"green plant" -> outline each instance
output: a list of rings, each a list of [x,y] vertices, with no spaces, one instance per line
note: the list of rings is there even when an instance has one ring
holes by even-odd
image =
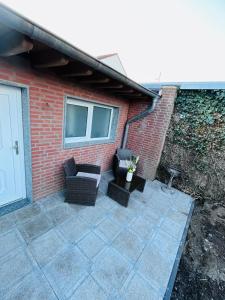
[[[134,173],[136,169],[138,161],[139,161],[139,156],[135,157],[134,155],[130,160],[129,162],[127,171],[130,173]]]
[[[181,145],[185,148],[193,150],[198,154],[202,156],[212,150],[225,150],[225,90],[179,90],[175,104],[175,110],[172,119],[173,126],[169,129],[173,131],[173,143]]]

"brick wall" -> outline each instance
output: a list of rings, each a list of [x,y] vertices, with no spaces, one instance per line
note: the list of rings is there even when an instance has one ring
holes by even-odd
[[[173,110],[174,105],[174,101],[176,97],[177,91],[176,87],[164,87],[162,90],[162,96],[158,103],[154,112],[149,115],[145,118],[137,122],[131,124],[129,131],[127,147],[133,150],[136,154],[140,155],[140,161],[139,165],[138,172],[146,178],[153,180],[155,177],[156,172],[160,159],[163,148],[164,143],[166,134],[170,121]],[[128,114],[128,118],[130,118],[146,108],[148,104],[147,102],[138,102],[130,105]]]
[[[31,143],[32,149],[33,195],[34,199],[38,199],[44,196],[62,189],[64,181],[63,178],[62,163],[73,155],[78,163],[92,163],[101,165],[103,171],[111,168],[112,157],[115,152],[116,148],[120,146],[124,125],[126,121],[129,105],[128,101],[121,98],[117,98],[82,87],[73,85],[54,76],[33,70],[24,61],[12,59],[0,59],[0,79],[22,84],[29,86],[30,100]],[[63,149],[63,140],[62,133],[64,97],[65,95],[78,96],[89,100],[93,100],[110,104],[120,106],[120,113],[115,144],[104,144],[72,149]]]

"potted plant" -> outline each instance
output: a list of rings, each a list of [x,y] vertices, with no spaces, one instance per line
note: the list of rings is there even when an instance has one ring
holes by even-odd
[[[132,180],[133,174],[136,170],[136,168],[139,158],[139,156],[135,157],[131,160],[130,161],[127,171],[126,181],[129,182],[133,181]]]

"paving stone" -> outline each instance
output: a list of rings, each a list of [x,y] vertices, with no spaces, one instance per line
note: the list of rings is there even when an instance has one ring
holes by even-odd
[[[5,215],[0,217],[0,236],[3,232],[4,233],[12,229],[15,225],[15,217],[14,213],[10,213],[12,214]]]
[[[52,226],[53,226],[51,222],[44,213],[41,214],[34,218],[30,221],[19,225],[18,228],[24,238],[27,242],[28,243],[32,240],[43,234],[52,228]]]
[[[76,246],[73,248],[68,248],[64,250],[55,257],[49,264],[44,267],[44,273],[51,285],[57,295],[61,299],[66,299],[71,296],[76,288],[81,282],[88,274],[89,266],[88,261],[85,257]]]
[[[106,209],[102,208],[104,207],[99,207],[91,206],[90,207],[86,207],[86,208],[80,211],[79,215],[87,222],[93,225],[97,225],[98,224],[105,218],[106,214]]]
[[[152,246],[163,256],[167,257],[169,260],[173,262],[175,260],[180,243],[180,239],[179,241],[174,239],[174,238],[165,232],[164,232],[160,229],[155,236],[152,242]]]
[[[98,234],[107,242],[111,242],[115,237],[121,231],[121,227],[116,223],[114,222],[109,218],[107,218],[97,226],[95,230],[97,234]]]
[[[30,205],[29,205],[16,211],[15,212],[16,223],[22,223],[26,222],[31,219],[37,216],[41,213],[41,209],[39,205],[35,203]]]
[[[132,192],[129,202],[129,209],[133,210],[137,216],[141,214],[145,211],[147,207],[146,200],[146,196],[139,192],[136,193],[138,194],[134,194],[134,196]]]
[[[63,199],[60,198],[60,197],[52,195],[53,196],[49,196],[39,201],[40,205],[45,209],[48,210],[58,206],[62,204],[63,203]]]
[[[76,214],[78,216],[81,211],[87,207],[83,205],[74,204],[70,203],[68,203],[69,207],[73,209],[76,217]]]
[[[25,299],[34,300],[56,300],[58,299],[49,285],[45,278],[42,276],[37,272],[33,272],[28,275],[6,295],[5,300],[23,300],[21,299],[27,300]]]
[[[157,209],[153,209],[152,207],[146,207],[143,212],[142,215],[143,217],[147,219],[153,223],[153,222],[158,225],[160,224],[158,223],[160,223],[163,216],[160,215]]]
[[[132,267],[132,265],[126,260],[117,252],[111,248],[107,248],[104,252],[97,256],[92,269],[92,275],[93,277],[105,291],[109,292],[114,290],[112,289],[120,289],[128,277]]]
[[[168,233],[177,240],[180,240],[182,236],[184,229],[184,228],[183,224],[179,224],[171,219],[166,217],[163,221],[160,227],[161,230],[167,233]]]
[[[77,242],[87,234],[90,230],[90,225],[88,224],[80,218],[74,217],[76,218],[71,218],[62,224],[57,227],[62,234],[65,239],[71,243],[75,243]]]
[[[186,225],[187,219],[187,214],[176,210],[172,210],[172,209],[167,213],[166,217],[170,219],[175,222],[184,227]]]
[[[47,210],[46,214],[47,214],[52,221],[54,225],[58,225],[62,223],[66,220],[75,215],[75,213],[73,209],[67,204],[61,204],[61,205],[54,207],[51,209]]]
[[[91,276],[88,276],[84,281],[77,289],[73,295],[70,299],[71,300],[88,300],[92,299],[101,300],[106,300],[107,298],[106,294],[105,293],[99,285],[95,282]]]
[[[53,229],[42,235],[30,243],[28,247],[34,257],[40,266],[42,267],[47,264],[50,260],[62,250],[66,243],[62,240],[54,229]]]
[[[141,275],[153,285],[157,290],[162,289],[160,290],[165,290],[167,286],[172,269],[173,265],[173,261],[172,263],[168,258],[169,257],[164,256],[159,253],[158,249],[151,244],[151,245],[147,246],[142,253],[137,263],[137,268]]]
[[[114,209],[111,215],[111,218],[116,222],[122,226],[127,226],[136,216],[135,212],[131,209],[129,209],[129,207],[126,208],[122,206],[121,206]]]
[[[8,254],[11,251],[22,246],[24,242],[23,241],[21,237],[19,236],[18,232],[14,229],[1,236],[0,237],[0,257],[1,257]]]
[[[166,197],[163,191],[156,192],[154,191],[151,196],[151,201],[150,201],[148,206],[154,210],[154,211],[158,212],[158,215],[165,215],[172,206],[170,196],[169,198],[166,194]]]
[[[78,244],[78,245],[85,254],[91,259],[95,256],[102,250],[105,245],[104,241],[95,234],[92,232],[91,232],[83,238]]]
[[[144,247],[144,243],[143,242],[137,235],[130,231],[126,229],[125,229],[116,237],[112,244],[112,246],[124,256],[131,260],[134,264],[140,255]]]
[[[160,300],[164,299],[160,296],[158,294],[144,279],[139,276],[136,273],[130,281],[128,285],[124,290],[122,294],[122,298],[125,300]]]
[[[172,200],[173,206],[175,209],[185,213],[188,213],[190,210],[192,203],[193,202],[191,197],[183,193],[176,190],[175,189],[175,193],[172,196]]]
[[[8,300],[13,299],[49,300],[60,299],[70,300],[79,299],[91,299],[130,300],[161,299],[167,287],[182,234],[185,226],[192,201],[190,197],[180,192],[176,192],[171,196],[161,191],[162,183],[155,182],[147,182],[144,193],[134,191],[131,195],[129,204],[126,209],[100,192],[95,207],[90,208],[73,204],[63,203],[64,197],[60,194],[52,195],[39,202],[0,218],[0,276],[0,299]],[[50,291],[53,287],[57,297]],[[25,243],[20,232],[28,244],[27,249]],[[52,229],[54,224],[58,224],[56,228]],[[39,270],[36,260],[41,268]],[[71,245],[78,243],[78,246]]]
[[[23,248],[20,248],[16,250],[11,252],[8,256],[6,256],[0,260],[1,271],[0,274],[0,299],[2,299],[1,295],[3,295],[7,290],[8,289],[12,287],[16,281],[21,279],[27,274],[32,271],[35,265],[34,264],[30,257],[27,253]]]
[[[118,207],[118,206],[117,202],[114,201],[110,198],[105,195],[101,195],[101,196],[97,198],[95,207],[101,206],[102,207],[106,209],[107,210],[114,208],[114,207]]]
[[[133,230],[144,242],[146,242],[150,239],[151,239],[156,230],[157,224],[158,223],[153,220],[151,221],[148,219],[144,218],[140,216],[136,219],[132,223],[129,228]]]

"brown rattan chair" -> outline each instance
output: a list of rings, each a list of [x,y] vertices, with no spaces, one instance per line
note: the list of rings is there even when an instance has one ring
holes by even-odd
[[[124,162],[132,160],[136,156],[133,152],[132,150],[125,148],[126,149],[118,148],[114,156],[113,161],[113,169],[114,175],[116,178],[119,173],[119,175],[123,174],[126,175],[128,167],[129,166],[125,166],[127,165],[122,162]]]
[[[63,165],[66,178],[66,188],[65,201],[71,203],[90,206],[94,206],[96,200],[98,189],[99,184],[101,176],[100,173],[101,169],[100,166],[93,165],[89,164],[76,164],[74,158],[70,158],[72,159],[67,160]]]

